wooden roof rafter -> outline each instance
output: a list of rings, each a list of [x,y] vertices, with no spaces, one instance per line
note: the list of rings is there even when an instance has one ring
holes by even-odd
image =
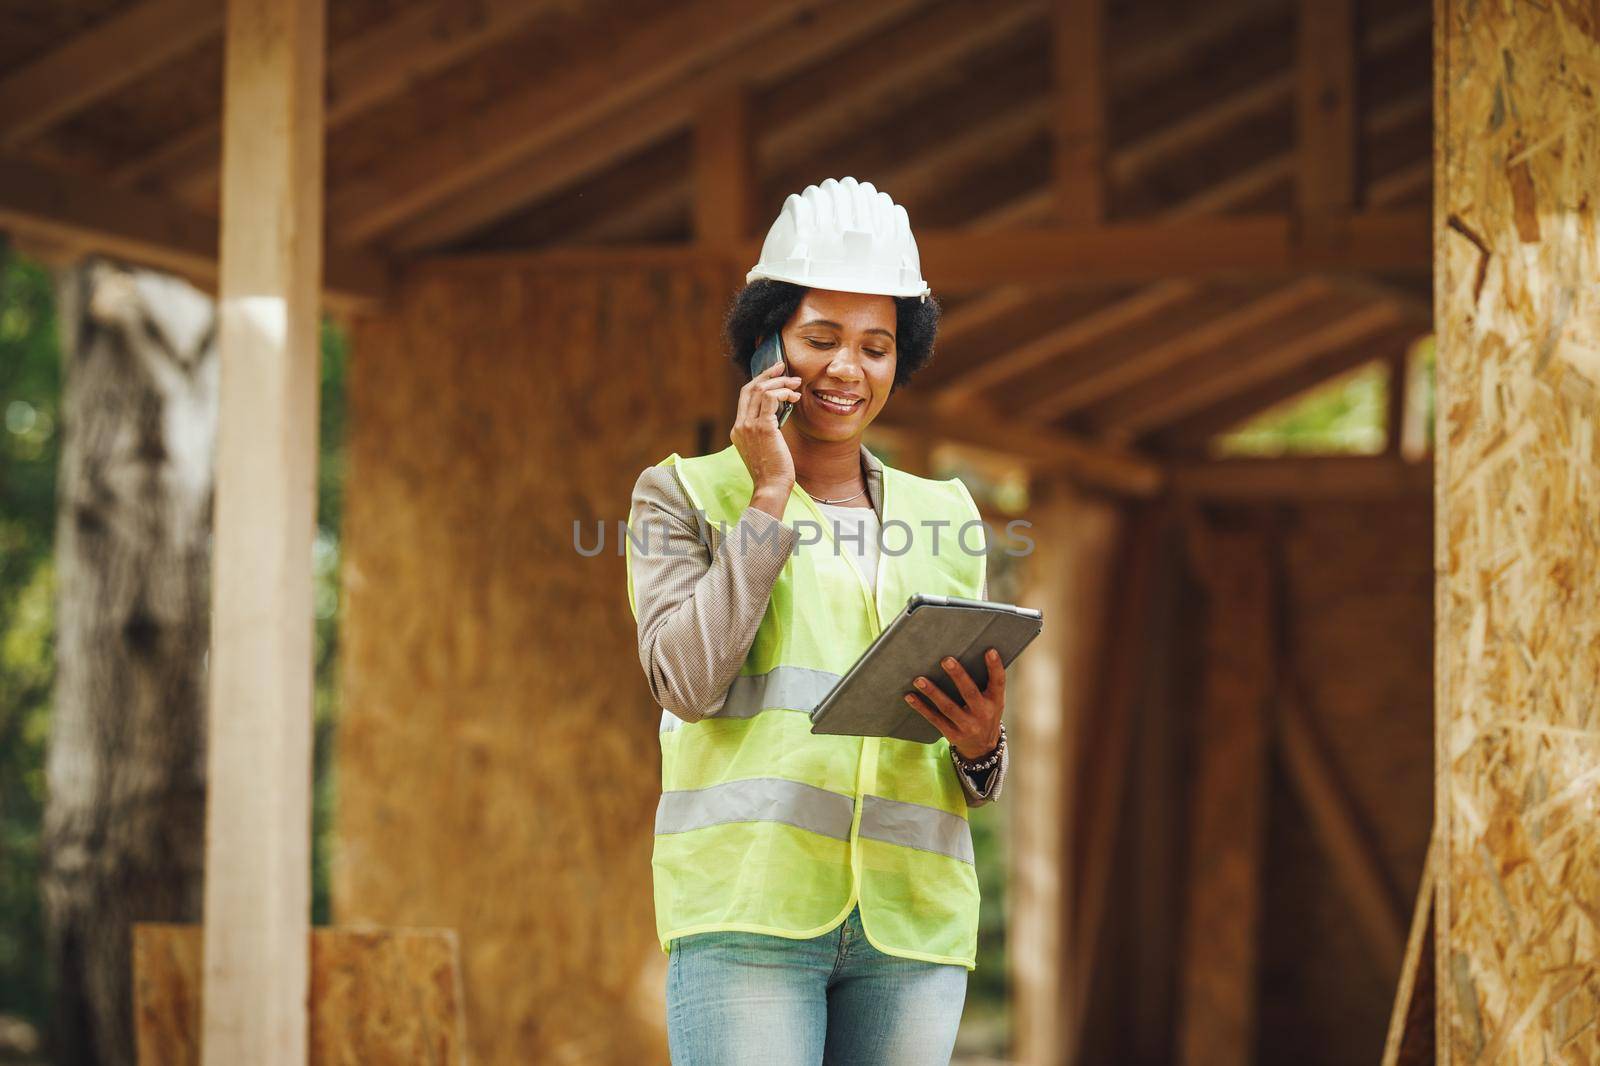
[[[755,10],[737,0],[695,0],[640,23],[618,40],[606,63],[577,65],[554,77],[542,79],[481,113],[465,116],[458,125],[438,131],[383,161],[382,167],[342,182],[329,193],[329,215],[344,241],[363,243],[519,160],[554,143],[620,107],[642,102],[701,66],[723,60],[799,14],[817,8],[821,0],[780,0]]]
[[[640,102],[622,107],[547,147],[520,158],[476,184],[466,193],[401,223],[383,237],[386,245],[401,251],[423,251],[430,246],[444,245],[578,181],[687,126],[707,93],[720,85],[758,85],[796,71],[879,29],[917,7],[921,0],[900,0],[872,5],[837,0],[822,11],[802,11],[797,17],[812,23],[809,30],[798,35],[793,26],[780,26],[718,66]],[[646,189],[641,198],[651,201],[650,209],[619,202],[619,210],[659,215],[658,194]],[[673,181],[674,201],[668,210],[686,204],[686,185]],[[891,57],[883,69],[903,72]]]
[[[416,80],[448,67],[523,28],[551,6],[550,0],[489,0],[466,11],[454,0],[427,0],[406,6],[398,15],[350,40],[334,45],[327,60],[326,128],[330,133],[398,94]],[[172,190],[176,197],[195,204],[215,203],[221,164],[221,130],[219,120],[200,123],[114,170],[110,178],[117,184],[143,184]]]

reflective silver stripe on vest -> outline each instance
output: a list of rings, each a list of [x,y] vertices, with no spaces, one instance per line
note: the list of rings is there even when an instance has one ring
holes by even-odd
[[[737,676],[729,689],[723,707],[714,713],[716,717],[743,718],[752,717],[766,710],[776,708],[811,711],[840,680],[841,675],[825,671],[795,666],[778,666],[763,674]]]
[[[727,782],[695,790],[670,790],[662,793],[658,806],[655,829],[657,835],[683,832],[733,822],[766,821],[780,822],[835,839],[848,840],[853,816],[853,802],[851,797],[813,786],[780,778],[762,777]]]
[[[869,794],[864,797],[860,829],[860,837],[934,852],[969,863],[975,861],[968,820],[959,816],[927,805],[893,800]]]

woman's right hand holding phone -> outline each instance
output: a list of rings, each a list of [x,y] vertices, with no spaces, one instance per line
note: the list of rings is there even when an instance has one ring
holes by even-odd
[[[795,473],[792,454],[777,422],[778,407],[784,402],[797,403],[800,399],[800,376],[784,376],[785,364],[777,361],[741,387],[735,422],[729,435],[750,473],[754,487],[751,504],[780,519],[795,481]]]

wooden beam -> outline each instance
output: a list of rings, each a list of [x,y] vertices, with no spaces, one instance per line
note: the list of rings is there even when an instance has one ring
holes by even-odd
[[[397,15],[335,46],[329,57],[324,121],[330,132],[403,92],[406,88],[518,30],[553,6],[548,0],[480,0],[468,6],[453,0],[429,0],[404,6]],[[114,184],[142,183],[171,190],[177,197],[198,205],[214,202],[220,162],[220,124],[207,119],[176,134],[151,151],[112,171]]]
[[[1305,214],[1346,213],[1357,205],[1358,185],[1357,16],[1355,0],[1298,0],[1296,103],[1299,210]]]
[[[1434,922],[1434,902],[1439,846],[1431,839],[1416,897],[1404,957],[1380,1066],[1395,1066],[1436,1062],[1434,1027],[1433,944],[1436,934]]]
[[[1197,713],[1186,909],[1179,988],[1178,1062],[1183,1066],[1243,1066],[1251,1062],[1255,1036],[1262,866],[1266,835],[1267,739],[1266,707],[1272,678],[1271,583],[1267,563],[1272,535],[1257,522],[1230,528],[1213,527],[1197,514],[1188,533],[1195,571],[1210,589],[1205,626],[1205,677]]]
[[[698,0],[687,6],[676,6],[637,26],[617,40],[605,63],[584,63],[538,81],[503,101],[380,161],[370,171],[342,183],[330,196],[330,215],[335,230],[348,242],[363,242],[460,191],[624,106],[641,103],[691,72],[763,37],[797,12],[818,7],[818,0],[782,0],[754,9],[738,0]]]
[[[1357,923],[1382,974],[1398,973],[1404,956],[1406,936],[1404,921],[1387,879],[1381,855],[1363,827],[1356,806],[1313,727],[1303,685],[1297,682],[1284,686],[1279,699],[1277,743],[1279,757],[1353,909]],[[1381,472],[1392,476],[1406,471],[1397,464],[1388,464]],[[1420,496],[1429,490],[1413,476],[1413,491]],[[1293,666],[1285,662],[1280,668],[1290,670]]]
[[[0,227],[32,239],[71,248],[75,254],[91,250],[181,275],[204,288],[215,290],[217,277],[218,221],[184,206],[136,192],[110,187],[80,176],[53,171],[24,160],[0,157]],[[381,301],[388,285],[389,263],[367,251],[345,250],[328,253],[324,294],[332,307],[356,311]]]
[[[1333,349],[1307,363],[1243,391],[1230,394],[1159,431],[1158,439],[1176,450],[1201,446],[1211,437],[1356,368],[1409,345],[1417,335],[1414,329],[1403,326],[1374,338],[1362,338],[1352,344]]]
[[[1090,226],[1102,222],[1106,214],[1107,194],[1106,166],[1107,132],[1106,0],[1078,0],[1054,4],[1052,24],[1054,94],[1053,109],[1055,190],[1059,221],[1066,226]]]
[[[1129,221],[1080,230],[1050,228],[983,234],[934,230],[917,234],[924,274],[934,285],[949,289],[975,288],[1001,283],[1066,281],[1099,285],[1232,276],[1283,277],[1334,270],[1426,270],[1429,218],[1420,212],[1358,214],[1312,228],[1281,215],[1193,218],[1180,221]]]
[[[1115,503],[1083,496],[1064,478],[1040,477],[1031,484],[1028,516],[1037,548],[1028,561],[1022,604],[1040,609],[1054,619],[1017,670],[1015,718],[1007,718],[1017,738],[1014,769],[1013,832],[1010,921],[1015,1060],[1033,1066],[1067,1066],[1068,1005],[1074,1001],[1072,928],[1075,884],[1070,827],[1076,818],[1074,781],[1080,721],[1095,713],[1093,680],[1105,650],[1103,627],[1106,605],[1116,591],[1110,576],[1121,525],[1121,508]]]
[[[1043,15],[1042,5],[1036,0],[1004,0],[996,5],[946,4],[929,10],[906,26],[863,43],[832,59],[839,67],[857,72],[850,79],[819,83],[806,77],[777,88],[763,101],[757,126],[764,130],[756,145],[761,172],[770,174],[806,170],[822,145],[832,145],[839,129],[859,122],[862,114],[881,113],[929,79],[948,78],[947,71],[966,62],[968,56],[1012,37]],[[979,123],[970,136],[940,137],[937,159],[920,152],[897,159],[894,168],[872,168],[874,184],[891,191],[898,203],[915,202],[912,184],[929,185],[938,178],[935,167],[965,165],[1043,129],[1047,110],[1042,101],[1029,100],[1025,117],[1010,113],[1017,102],[1015,93],[993,111],[1005,121]],[[603,220],[568,235],[568,239],[586,242],[615,241],[658,226],[678,212],[688,196],[685,184],[665,184],[626,203]],[[786,40],[781,47],[787,51],[795,46]]]
[[[1165,372],[1206,352],[1233,345],[1264,324],[1298,312],[1308,304],[1326,296],[1329,288],[1320,278],[1311,278],[1284,288],[1240,308],[1225,312],[1205,323],[1163,342],[1098,361],[1094,366],[1086,366],[1076,380],[1041,397],[1021,411],[1024,419],[1035,422],[1049,422],[1084,408],[1137,383],[1159,378]]]
[[[1265,338],[1251,345],[1215,354],[1207,360],[1191,362],[1169,380],[1150,383],[1095,408],[1091,420],[1101,430],[1121,439],[1134,437],[1233,393],[1273,378],[1339,348],[1386,334],[1400,321],[1400,313],[1390,305],[1381,304],[1343,312],[1335,320],[1318,323],[1322,308],[1307,316],[1315,327]]]
[[[816,12],[800,11],[786,24],[707,71],[641,101],[634,101],[552,143],[540,145],[435,207],[405,221],[385,237],[385,245],[401,251],[417,251],[450,242],[540,200],[668,136],[690,123],[707,95],[732,81],[756,87],[795,74],[853,41],[868,37],[880,52],[887,42],[898,53],[905,43],[901,33],[884,42],[882,35],[895,19],[916,7],[916,0],[897,0],[867,5],[840,0]],[[861,88],[861,83],[900,74],[910,65],[882,55],[883,62],[865,65],[860,77],[830,90]],[[653,188],[641,190],[635,202],[616,205],[621,212],[640,213],[640,201],[656,201],[661,193]],[[681,195],[682,186],[676,182],[666,190],[670,198]],[[969,22],[978,22],[969,10],[958,12]],[[914,26],[920,31],[928,20],[918,19]],[[759,148],[763,138],[752,136],[752,144]]]
[[[311,549],[315,528],[319,366],[319,296],[322,275],[323,101],[326,18],[323,0],[229,0],[225,48],[224,149],[219,316],[221,367],[213,555],[204,908],[203,1062],[208,1066],[304,1066],[308,1047],[313,619]]]
[[[879,416],[886,426],[916,429],[950,441],[969,444],[1012,455],[1033,469],[1064,471],[1082,483],[1125,496],[1153,496],[1161,489],[1162,479],[1159,465],[1131,452],[1107,448],[1039,427],[1022,425],[976,403],[960,414],[951,415],[935,410],[927,400],[910,393],[898,391]]]
[[[1407,463],[1379,457],[1351,456],[1318,456],[1283,458],[1237,458],[1175,463],[1169,468],[1169,483],[1175,493],[1190,498],[1239,503],[1248,502],[1387,499],[1426,496],[1431,484],[1431,470],[1427,463]]]
[[[195,45],[218,34],[222,24],[222,5],[216,0],[145,0],[116,12],[58,48],[9,73],[0,83],[0,148],[16,149],[66,118],[154,70]]]

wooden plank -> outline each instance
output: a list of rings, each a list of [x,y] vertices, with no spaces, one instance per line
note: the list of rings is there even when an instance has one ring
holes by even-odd
[[[1381,457],[1319,456],[1315,457],[1223,459],[1174,463],[1168,475],[1174,492],[1187,497],[1228,502],[1346,499],[1379,499],[1426,494],[1432,474],[1426,463],[1407,463]]]
[[[1107,201],[1106,159],[1107,132],[1106,0],[1078,0],[1054,5],[1052,25],[1054,97],[1054,179],[1058,217],[1064,226],[1096,225],[1105,218]]]
[[[1107,601],[1113,592],[1111,563],[1121,523],[1116,506],[1082,496],[1064,480],[1040,478],[1030,488],[1030,518],[1037,547],[1028,560],[1022,604],[1043,610],[1054,620],[1017,671],[1017,706],[1008,713],[1009,730],[1014,733],[1013,859],[1010,952],[1012,974],[1015,1060],[1033,1066],[1064,1066],[1069,1062],[1067,1005],[1074,1001],[1070,920],[1075,908],[1070,830],[1074,815],[1075,744],[1080,721],[1091,712],[1096,668],[1103,651],[1102,622]]]
[[[1257,945],[1265,823],[1267,729],[1266,710],[1272,680],[1272,612],[1268,530],[1241,522],[1237,527],[1213,527],[1198,517],[1188,532],[1195,571],[1209,590],[1205,635],[1206,671],[1197,713],[1186,908],[1179,987],[1178,1062],[1186,1066],[1244,1066],[1252,1061],[1256,1012]]]
[[[384,159],[370,171],[342,183],[329,196],[329,214],[335,231],[347,242],[361,243],[460,191],[622,107],[640,103],[696,69],[757,40],[798,12],[818,7],[818,0],[781,0],[754,10],[737,0],[698,0],[690,6],[676,6],[622,35],[606,62],[579,65],[537,82],[490,109],[465,117],[458,123]]]
[[[543,144],[433,208],[417,215],[386,235],[386,245],[406,252],[454,241],[499,218],[544,199],[564,187],[662,139],[689,123],[709,90],[732,81],[758,86],[792,75],[854,41],[869,38],[872,61],[844,86],[824,86],[836,96],[844,89],[866,92],[877,80],[889,81],[921,68],[911,60],[923,58],[907,50],[909,30],[884,41],[883,34],[894,20],[916,6],[915,0],[903,0],[867,5],[842,0],[815,12],[801,11],[787,23],[703,73],[640,101],[632,101],[554,143]],[[988,26],[968,8],[956,12],[964,22],[945,21],[934,26],[936,15],[918,19],[913,26],[918,33],[930,28],[946,31],[938,43],[963,42],[960,25]],[[791,125],[800,125],[815,111],[829,111],[827,101],[809,106]],[[650,187],[639,191],[636,201],[653,200],[660,194]],[[629,214],[642,210],[636,203],[618,204],[618,210]],[[758,148],[774,140],[774,135],[753,139]],[[665,191],[676,196],[676,185]]]
[[[1048,226],[1022,231],[973,234],[963,231],[924,231],[917,235],[925,277],[945,289],[968,289],[1006,283],[1065,281],[1099,285],[1227,276],[1282,277],[1333,270],[1408,271],[1426,269],[1427,218],[1415,212],[1353,214],[1312,228],[1281,215],[1235,216],[1164,221],[1126,221],[1080,230]]]
[[[322,231],[322,117],[326,16],[323,0],[229,0],[224,85],[224,155],[219,297],[221,376],[217,442],[208,732],[203,1059],[207,1066],[291,1066],[307,1062],[309,965],[312,606],[311,546],[315,529]]]
[[[1296,112],[1299,209],[1306,214],[1349,211],[1357,204],[1358,180],[1357,22],[1356,0],[1298,0]]]
[[[110,187],[82,177],[53,171],[20,159],[0,157],[0,228],[61,247],[64,255],[96,250],[125,260],[177,273],[205,288],[215,290],[217,274],[218,221],[179,205],[155,197]],[[332,306],[358,310],[381,301],[388,287],[389,264],[367,251],[331,251],[327,261],[325,296]]]
[[[1277,747],[1289,781],[1301,801],[1353,909],[1358,924],[1383,974],[1398,973],[1404,957],[1406,934],[1402,916],[1383,867],[1383,859],[1365,828],[1352,798],[1315,733],[1303,685],[1294,680],[1279,688]],[[1425,466],[1416,468],[1424,476],[1413,477],[1412,494],[1419,496],[1428,491],[1432,474]],[[1293,670],[1286,662],[1279,669]]]
[[[1385,1066],[1419,1066],[1436,1060],[1434,1032],[1433,942],[1435,938],[1434,909],[1438,849],[1436,840],[1430,843],[1417,893],[1381,1064]]]
[[[360,930],[320,928],[310,931],[309,1062],[315,1066],[407,1066],[424,1062],[441,1066],[465,1066],[468,1056],[458,941],[454,930],[365,928]],[[200,926],[157,923],[133,924],[134,1012],[138,1062],[144,1066],[196,1066],[201,1060],[201,970],[203,962],[203,934]]]
[[[9,73],[0,83],[0,148],[16,149],[68,117],[165,64],[169,60],[219,32],[222,24],[222,5],[216,0],[145,0],[114,13],[55,50]]]

